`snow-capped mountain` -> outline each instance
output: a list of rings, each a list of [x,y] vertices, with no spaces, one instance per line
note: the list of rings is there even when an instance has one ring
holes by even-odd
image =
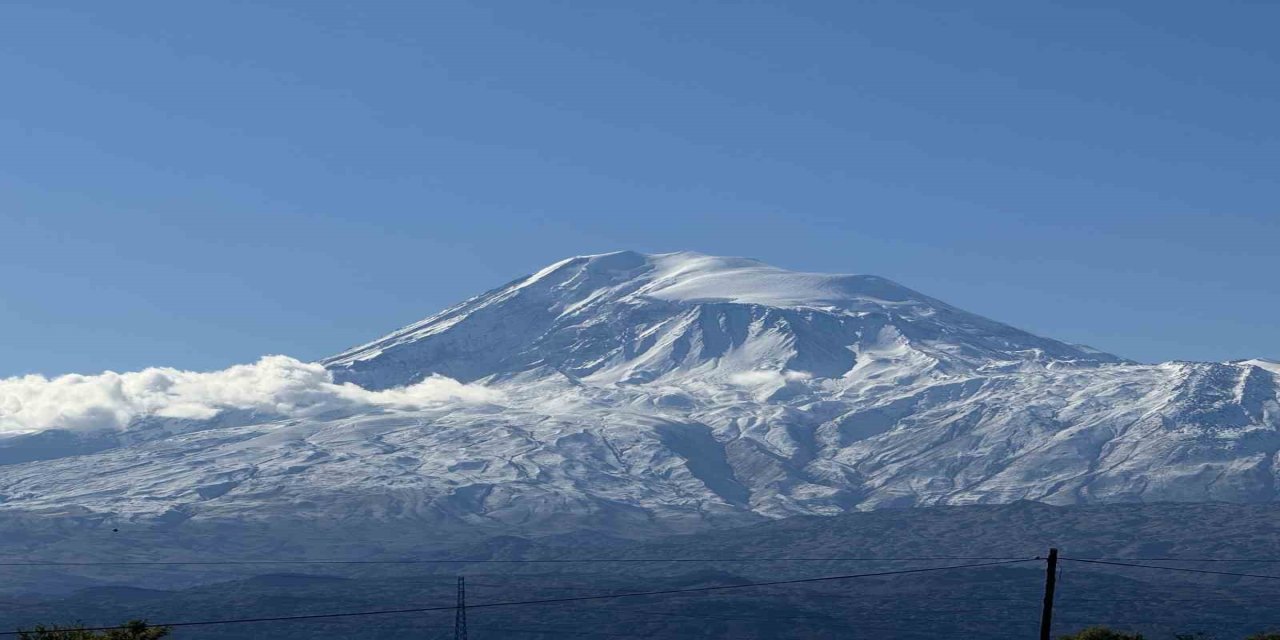
[[[879,277],[788,272],[751,260],[682,253],[648,256],[633,251],[568,259],[375,341],[323,361],[340,379],[379,389],[412,383],[434,373],[465,381],[555,370],[572,379],[587,378],[593,383],[629,385],[653,382],[670,374],[697,373],[697,378],[723,378],[745,372],[767,371],[833,379],[847,376],[859,363],[878,359],[864,354],[908,347],[899,355],[928,359],[931,369],[954,371],[1054,364],[1091,364],[1120,362],[1115,356],[1042,338],[963,311]]]
[[[589,527],[626,531],[638,527],[685,528],[723,521],[898,506],[1042,500],[1055,503],[1218,500],[1275,501],[1280,436],[1280,364],[1268,362],[1136,364],[1106,353],[1041,337],[971,314],[880,277],[792,273],[750,260],[685,253],[654,255],[623,252],[564,260],[322,363],[345,397],[377,396],[378,403],[350,402],[301,416],[261,409],[182,418],[143,416],[119,432],[43,432],[0,439],[0,512],[94,515],[103,519],[242,521],[280,518],[340,521],[422,520],[441,526],[547,531]],[[417,405],[410,390],[443,375],[485,393]]]

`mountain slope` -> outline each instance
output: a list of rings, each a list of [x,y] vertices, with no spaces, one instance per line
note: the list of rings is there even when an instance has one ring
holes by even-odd
[[[410,520],[432,523],[438,533],[479,529],[549,532],[591,528],[631,534],[785,516],[898,506],[1008,502],[1025,498],[1063,504],[1170,500],[1266,502],[1276,498],[1276,458],[1280,448],[1280,372],[1266,361],[1140,365],[1101,352],[1036,336],[968,313],[879,277],[793,273],[748,260],[683,253],[651,256],[626,252],[567,259],[379,339],[323,361],[336,381],[390,391],[440,374],[487,388],[484,401],[343,408],[303,417],[227,419],[98,443],[74,455],[0,465],[0,511],[70,515],[100,523],[143,519],[174,526],[190,521],[293,520],[335,522]]]

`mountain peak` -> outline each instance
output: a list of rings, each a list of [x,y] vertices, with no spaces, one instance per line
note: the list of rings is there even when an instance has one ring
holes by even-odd
[[[610,286],[633,280],[638,286],[633,290],[636,295],[673,302],[723,302],[780,307],[846,308],[862,301],[884,306],[914,301],[940,305],[941,303],[879,276],[867,275],[811,273],[784,269],[750,258],[715,256],[689,251],[655,254],[646,254],[633,251],[618,251],[609,253],[578,256],[557,262],[528,277],[518,286],[522,288],[560,276],[575,286],[589,285]]]
[[[879,353],[912,358],[924,368],[969,369],[1037,363],[1095,364],[1121,361],[1115,356],[1042,338],[967,312],[878,276],[810,273],[785,270],[752,259],[683,252],[656,254],[621,251],[568,258],[377,340],[322,361],[341,380],[375,388],[405,385],[437,373],[465,381],[542,370],[556,375],[595,376],[602,382],[649,382],[678,371],[788,369],[817,378],[841,377]]]

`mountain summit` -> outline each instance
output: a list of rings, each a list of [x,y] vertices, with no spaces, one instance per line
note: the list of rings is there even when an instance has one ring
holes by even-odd
[[[935,369],[955,371],[1036,363],[1102,364],[1120,362],[1116,356],[1039,337],[964,311],[877,276],[795,273],[748,259],[717,257],[688,252],[648,255],[626,251],[567,259],[376,340],[323,361],[342,380],[378,389],[410,384],[437,373],[468,382],[540,370],[598,382],[623,383],[651,382],[675,371],[742,369],[788,370],[826,379],[844,376],[874,352],[890,349],[928,360]]]
[[[245,523],[293,520],[339,526],[395,521],[431,524],[434,532],[603,530],[627,534],[647,529],[683,529],[769,517],[920,505],[1012,502],[1275,501],[1280,450],[1280,367],[1263,360],[1146,365],[1034,335],[966,312],[880,277],[794,273],[750,260],[683,253],[652,255],[623,252],[566,259],[319,364],[270,362],[285,373],[281,394],[244,382],[253,367],[221,373],[213,401],[163,370],[128,380],[149,390],[137,412],[185,393],[178,417],[145,416],[110,434],[42,433],[0,439],[0,511],[106,521]],[[255,398],[243,411],[217,413],[214,400],[248,392]]]

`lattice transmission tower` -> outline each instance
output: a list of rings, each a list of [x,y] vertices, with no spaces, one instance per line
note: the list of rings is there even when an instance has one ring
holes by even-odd
[[[460,576],[457,579],[457,600],[455,612],[455,629],[454,636],[455,640],[468,640],[465,597],[465,578]]]

